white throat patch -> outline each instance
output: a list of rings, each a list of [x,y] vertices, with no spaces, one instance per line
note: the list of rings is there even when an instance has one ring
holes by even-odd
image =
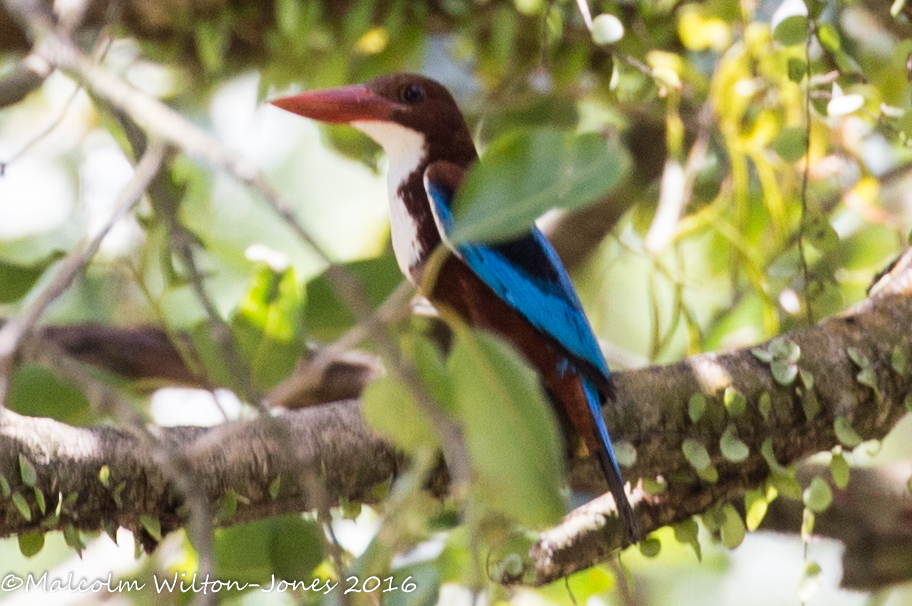
[[[350,124],[365,133],[384,148],[389,160],[388,185],[390,205],[391,231],[394,252],[401,271],[411,281],[410,269],[417,265],[420,260],[421,251],[418,238],[418,226],[407,210],[404,202],[398,195],[399,188],[416,168],[425,160],[427,153],[426,139],[423,134],[411,129],[394,123],[375,121],[355,121]]]

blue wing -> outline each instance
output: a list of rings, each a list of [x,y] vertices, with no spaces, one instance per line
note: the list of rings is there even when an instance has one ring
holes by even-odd
[[[487,245],[470,243],[453,246],[446,237],[453,224],[451,201],[465,170],[451,163],[438,162],[431,165],[424,174],[425,186],[438,227],[446,244],[458,254],[476,275],[534,326],[560,346],[577,365],[581,364],[601,387],[608,384],[609,371],[571,281],[556,252],[542,233],[534,225],[526,235],[504,243]],[[596,401],[592,412],[598,413],[599,407]]]

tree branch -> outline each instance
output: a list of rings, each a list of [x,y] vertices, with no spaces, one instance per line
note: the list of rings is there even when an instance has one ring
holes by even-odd
[[[663,478],[666,490],[655,497],[636,490],[635,509],[646,532],[708,511],[763,483],[770,476],[770,465],[761,453],[762,444],[769,439],[779,467],[840,444],[833,423],[839,418],[865,439],[884,437],[905,411],[904,399],[912,389],[910,373],[894,364],[894,351],[912,352],[912,334],[896,328],[912,325],[912,249],[878,282],[874,295],[842,315],[784,337],[802,348],[797,366],[814,377],[815,410],[810,405],[809,390],[776,384],[769,367],[747,348],[721,354],[702,354],[672,365],[616,373],[618,399],[604,411],[613,435],[623,437],[637,449],[637,462],[625,472],[629,478]],[[372,501],[374,486],[391,478],[400,460],[387,443],[362,425],[354,400],[286,413],[280,418],[296,440],[284,443],[268,431],[272,418],[241,421],[214,428],[159,428],[161,438],[189,461],[205,484],[200,488],[215,510],[228,489],[243,497],[231,524],[315,507],[319,498],[301,477],[301,470],[323,473],[321,493],[332,502],[340,498]],[[34,500],[17,480],[19,453],[33,463],[52,512],[56,493],[79,493],[71,522],[82,529],[97,528],[102,520],[112,520],[136,531],[140,514],[157,515],[166,531],[183,525],[179,501],[146,449],[125,428],[74,428],[46,419],[27,419],[8,411],[0,427],[0,470],[17,490],[26,492],[34,512]],[[543,584],[597,563],[622,545],[610,496],[604,496],[570,513],[561,525],[544,533],[531,551],[525,574],[507,580]],[[681,450],[685,438],[698,440],[707,448],[719,477],[715,483],[701,480]],[[40,520],[26,521],[8,498],[0,500],[0,536],[40,529]],[[570,479],[574,488],[603,488],[595,463],[588,459],[574,463]],[[732,424],[750,452],[745,461],[727,461],[720,452],[719,441]],[[116,506],[109,491],[98,480],[98,470],[106,463],[115,482],[127,480],[122,509]],[[722,402],[727,387],[734,387],[747,398],[743,414],[733,415]],[[707,397],[707,411],[697,423],[690,422],[687,400],[697,392]],[[850,347],[869,361],[866,385],[858,381],[859,366],[848,353]],[[271,500],[268,486],[281,474],[281,498]],[[770,394],[769,409],[762,412],[758,404],[763,393]]]

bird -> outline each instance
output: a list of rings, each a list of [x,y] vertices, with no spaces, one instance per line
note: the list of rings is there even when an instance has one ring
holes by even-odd
[[[562,420],[571,424],[590,452],[596,455],[616,505],[628,541],[638,542],[641,530],[625,491],[625,485],[601,410],[603,404],[615,394],[609,369],[567,271],[549,241],[533,223],[522,235],[502,242],[451,242],[448,236],[453,225],[452,202],[467,172],[479,159],[464,116],[449,91],[438,82],[417,74],[397,73],[378,77],[363,84],[311,91],[271,100],[270,104],[295,114],[329,124],[346,124],[361,131],[381,146],[388,158],[388,182],[392,244],[400,270],[415,286],[420,286],[431,255],[442,244],[450,253],[441,263],[427,295],[432,304],[445,307],[472,325],[495,333],[513,344],[538,372],[545,389]]]

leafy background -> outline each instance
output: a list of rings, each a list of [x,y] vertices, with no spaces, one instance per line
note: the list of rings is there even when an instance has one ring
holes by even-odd
[[[418,70],[447,84],[463,107],[487,164],[479,186],[505,195],[464,195],[465,234],[503,237],[518,204],[530,218],[548,209],[548,200],[529,201],[519,183],[555,174],[555,166],[600,163],[605,181],[579,187],[561,201],[568,207],[585,204],[621,218],[572,274],[613,369],[673,361],[689,354],[751,344],[839,311],[863,297],[872,277],[905,247],[912,220],[907,197],[910,119],[908,16],[903,2],[817,2],[788,2],[591,2],[591,13],[616,15],[626,33],[611,46],[594,43],[577,3],[571,1],[307,2],[280,0],[273,3],[176,3],[167,10],[127,2],[121,18],[108,24],[90,12],[85,42],[111,36],[103,66],[183,113],[251,160],[296,201],[296,211],[336,261],[349,264],[378,304],[401,280],[387,241],[385,161],[374,144],[346,127],[321,128],[262,103],[284,92],[358,82],[391,71]],[[541,487],[531,475],[560,476],[554,427],[528,373],[503,346],[466,330],[446,361],[424,339],[421,319],[401,325],[403,354],[417,365],[431,392],[451,413],[478,424],[467,429],[472,460],[482,475],[467,519],[414,490],[384,509],[342,504],[331,522],[352,571],[366,576],[390,562],[419,585],[415,593],[392,593],[384,602],[413,604],[470,599],[469,586],[487,587],[489,600],[536,603],[623,603],[625,582],[633,588],[632,604],[905,603],[908,588],[888,588],[873,596],[839,590],[839,544],[757,533],[730,551],[702,525],[698,551],[665,528],[644,548],[539,590],[492,587],[472,557],[480,541],[490,548],[515,540],[495,512],[507,511],[533,527],[559,515],[565,495]],[[320,276],[324,266],[248,188],[190,159],[177,156],[167,163],[184,226],[193,233],[209,291],[219,312],[230,320],[258,388],[271,387],[294,366],[304,342],[328,342],[355,323]],[[35,93],[0,113],[0,160],[10,159],[59,115],[61,123],[5,166],[0,182],[0,313],[13,317],[49,279],[47,268],[97,226],[132,170],[122,130],[105,104],[94,102],[66,76],[54,72]],[[209,375],[233,385],[208,339],[207,318],[170,246],[163,223],[146,204],[136,218],[117,227],[81,281],[53,305],[44,323],[156,324],[192,333]],[[216,531],[219,574],[240,579],[327,577],[334,570],[320,522],[311,514]],[[62,534],[50,533],[41,553],[26,559],[16,539],[0,541],[0,560],[9,571],[76,570],[76,577],[131,576],[194,571],[196,556],[183,533],[171,534],[154,554],[133,559],[133,541],[121,530],[118,549],[107,537],[82,537],[87,549],[78,560]],[[137,407],[158,424],[204,424],[255,414],[230,391],[208,392],[124,385]],[[34,365],[17,372],[8,406],[21,413],[89,425],[112,421],[91,408],[87,396]],[[423,461],[434,438],[420,415],[399,410],[393,419],[417,420],[384,426],[383,402],[409,400],[394,376],[371,386],[364,399],[368,417]],[[476,395],[512,375],[529,390],[498,395],[502,410],[515,412],[532,434],[523,439],[504,433]],[[883,444],[867,443],[847,457],[853,466],[909,460],[910,428],[903,421]],[[10,74],[27,47],[13,35],[3,37],[0,74]],[[527,472],[500,477],[490,459],[511,459]],[[322,602],[318,595],[271,596],[276,604]],[[289,272],[268,265],[270,250],[287,256]],[[226,597],[225,603],[264,603],[261,595]],[[12,593],[0,599],[12,605],[29,597]],[[807,561],[819,563],[822,574],[807,574]],[[149,596],[123,596],[119,600],[142,602]],[[488,384],[474,382],[493,368]],[[519,464],[536,453],[535,465]]]

